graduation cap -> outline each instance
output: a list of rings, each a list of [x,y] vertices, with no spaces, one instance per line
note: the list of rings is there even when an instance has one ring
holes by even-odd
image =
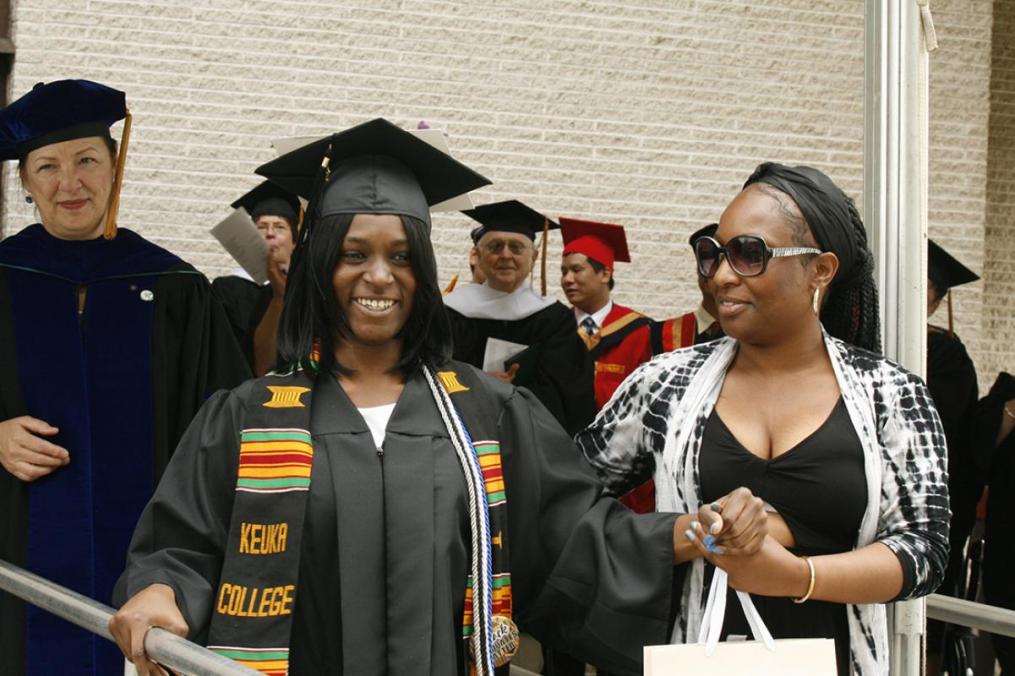
[[[126,106],[125,96],[123,92],[92,81],[78,79],[36,84],[33,89],[0,111],[0,160],[22,159],[32,151],[48,145],[80,138],[96,136],[110,138],[109,128],[119,120],[125,119],[114,181],[106,214],[104,237],[111,240],[116,234],[116,221],[131,124],[131,115]]]
[[[541,291],[543,296],[547,294],[546,270],[547,242],[549,230],[558,229],[560,225],[539,212],[515,199],[485,205],[461,212],[481,224],[479,228],[474,228],[469,234],[476,245],[487,232],[508,232],[522,234],[534,241],[536,232],[542,232]]]
[[[693,232],[688,239],[688,243],[693,249],[697,240],[704,236],[714,237],[719,225],[718,223],[711,223]]]
[[[581,253],[613,271],[615,262],[631,262],[624,227],[620,225],[560,217],[560,221],[564,245],[563,254]]]
[[[314,219],[339,214],[375,213],[411,216],[430,226],[430,206],[490,183],[488,179],[425,141],[382,118],[378,118],[299,147],[257,168],[256,172],[288,191],[309,200]]]
[[[477,234],[474,229],[472,236],[476,242],[488,232],[510,232],[524,235],[535,241],[536,232],[543,232],[554,229],[558,229],[560,225],[539,212],[516,200],[509,200],[484,205],[461,212],[481,224],[481,231]]]
[[[949,334],[954,333],[952,301],[949,291],[953,287],[972,282],[981,279],[978,275],[955,258],[939,245],[932,240],[928,239],[928,277],[933,284],[940,297],[947,295],[948,329]]]
[[[276,216],[286,219],[294,228],[299,225],[302,209],[298,198],[270,181],[264,181],[232,203],[231,207],[245,209],[252,220],[256,221],[261,216],[267,215]]]
[[[944,249],[933,241],[928,239],[928,275],[941,295],[947,292],[950,288],[978,280],[979,276],[951,255]]]

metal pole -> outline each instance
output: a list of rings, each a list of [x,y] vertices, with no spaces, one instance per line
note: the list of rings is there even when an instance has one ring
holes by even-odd
[[[997,607],[937,594],[927,596],[927,614],[928,618],[977,629],[997,635],[1015,637],[1015,610]]]
[[[919,8],[915,0],[865,0],[865,81],[864,218],[871,235],[880,294],[885,354],[919,375],[925,374],[926,328],[926,268],[928,144],[928,63]],[[892,675],[914,676],[923,672],[924,601],[894,603],[889,609],[892,631]]]
[[[0,589],[104,638],[113,640],[108,628],[108,623],[115,611],[109,607],[4,561],[0,559]],[[258,672],[207,650],[167,631],[157,628],[150,629],[145,638],[145,650],[152,659],[171,669],[194,676],[260,676]]]

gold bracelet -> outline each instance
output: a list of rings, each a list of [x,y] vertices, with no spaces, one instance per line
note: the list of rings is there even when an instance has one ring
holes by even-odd
[[[808,556],[800,556],[807,564],[809,568],[810,577],[809,584],[807,591],[802,597],[793,599],[794,603],[801,604],[809,600],[814,590],[815,582],[815,568],[813,563]]]

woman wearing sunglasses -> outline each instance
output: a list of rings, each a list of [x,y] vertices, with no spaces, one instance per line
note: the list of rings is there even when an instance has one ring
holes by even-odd
[[[622,494],[650,477],[656,480],[659,510],[688,514],[724,510],[721,497],[733,487],[745,487],[768,503],[768,533],[757,549],[727,546],[738,534],[728,527],[714,534],[709,523],[693,524],[686,534],[700,556],[683,566],[683,595],[671,640],[678,643],[696,640],[712,565],[726,570],[731,588],[751,593],[760,614],[776,638],[834,638],[839,673],[868,675],[888,673],[888,636],[884,603],[929,594],[940,583],[947,557],[949,517],[943,428],[923,381],[880,356],[878,312],[872,257],[856,206],[828,177],[813,168],[760,164],[724,212],[714,237],[697,239],[695,250],[699,274],[711,278],[725,339],[663,355],[630,376],[591,426],[577,436],[579,445],[612,493]],[[728,634],[749,634],[738,604],[730,600],[724,631]]]

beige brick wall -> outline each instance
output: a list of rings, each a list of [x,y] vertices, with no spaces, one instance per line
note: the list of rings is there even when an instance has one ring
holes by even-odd
[[[982,321],[983,335],[990,338],[982,341],[981,348],[975,356],[982,384],[988,387],[1000,369],[1015,373],[1015,318],[1012,301],[1015,296],[1015,4],[1009,0],[995,0],[994,33],[992,56],[991,98],[986,193],[987,198]]]
[[[551,215],[575,215],[627,224],[635,263],[619,269],[617,299],[659,317],[692,308],[696,293],[686,235],[717,216],[755,165],[766,159],[813,164],[826,171],[859,200],[862,186],[863,3],[858,0],[584,0],[480,2],[469,0],[209,0],[199,3],[182,0],[20,0],[15,11],[16,60],[11,93],[19,96],[37,81],[68,77],[90,77],[125,89],[136,119],[121,221],[190,260],[212,277],[235,267],[206,231],[228,212],[228,203],[255,183],[252,168],[273,156],[268,143],[276,137],[324,133],[380,115],[410,127],[421,119],[448,131],[454,153],[496,181],[475,198],[480,202],[516,197]],[[991,0],[934,0],[942,49],[933,56],[932,231],[979,271],[983,261],[991,50]],[[437,216],[434,235],[443,280],[466,270],[468,220],[458,214]],[[975,356],[1009,348],[982,338],[983,288],[961,291],[959,329]],[[32,219],[8,170],[4,219],[10,231]],[[552,239],[551,274],[559,259],[559,239]]]

